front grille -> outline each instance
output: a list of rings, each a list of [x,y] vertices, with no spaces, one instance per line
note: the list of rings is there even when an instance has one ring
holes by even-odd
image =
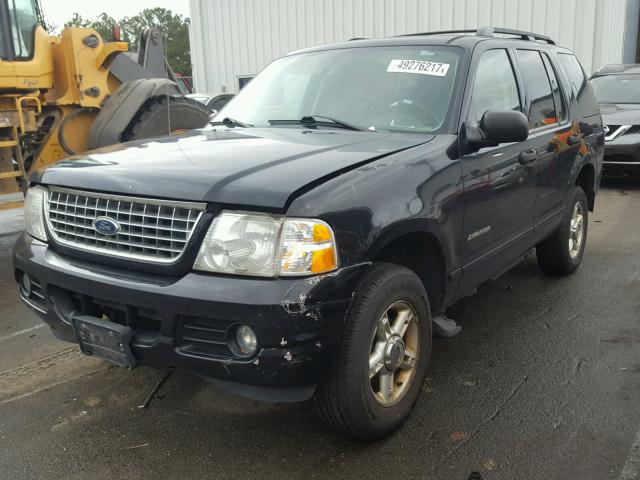
[[[606,125],[605,141],[611,141],[620,136],[628,134],[636,134],[640,132],[640,125],[612,125],[608,124],[610,125]]]
[[[177,261],[184,251],[205,206],[201,203],[179,202],[120,196],[55,188],[51,188],[47,196],[45,213],[49,230],[54,240],[63,245],[113,256],[130,258],[159,263],[171,263]],[[108,235],[100,233],[94,228],[93,221],[100,217],[107,217],[117,223],[119,227],[116,234]]]

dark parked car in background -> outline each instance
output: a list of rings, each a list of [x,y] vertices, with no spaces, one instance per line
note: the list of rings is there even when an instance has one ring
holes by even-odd
[[[590,85],[575,55],[546,37],[525,32],[482,27],[479,31],[428,33],[374,40],[358,40],[299,51],[274,61],[222,109],[209,127],[189,134],[137,142],[83,154],[41,170],[32,178],[25,209],[26,230],[14,248],[15,276],[22,300],[48,323],[57,337],[80,344],[81,351],[130,368],[142,364],[195,371],[231,392],[262,400],[301,401],[314,397],[321,416],[338,430],[356,438],[373,439],[389,434],[407,418],[422,389],[431,356],[432,317],[520,262],[535,247],[541,270],[554,275],[570,274],[580,265],[586,246],[589,211],[593,210],[601,176],[604,141],[602,120]]]
[[[604,162],[604,173],[623,173],[640,175],[640,64],[618,65],[603,66],[592,76],[591,81],[599,104],[605,127],[606,142]]]

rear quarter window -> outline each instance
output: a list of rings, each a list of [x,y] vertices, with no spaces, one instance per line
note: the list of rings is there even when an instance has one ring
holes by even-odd
[[[571,86],[571,90],[582,110],[583,116],[588,117],[588,116],[597,115],[600,113],[598,104],[591,86],[587,79],[583,69],[576,57],[574,55],[565,53],[560,53],[557,55],[560,65],[567,77]]]

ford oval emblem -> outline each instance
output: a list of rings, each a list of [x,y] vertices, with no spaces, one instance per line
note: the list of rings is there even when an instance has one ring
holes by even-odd
[[[95,231],[103,235],[113,235],[117,234],[120,229],[120,225],[114,220],[108,217],[98,217],[93,220],[92,224]]]

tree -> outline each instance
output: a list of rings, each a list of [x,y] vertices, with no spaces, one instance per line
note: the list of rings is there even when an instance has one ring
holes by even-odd
[[[184,21],[182,16],[164,8],[145,9],[137,15],[122,18],[119,22],[112,17],[105,13],[101,13],[97,18],[92,20],[86,19],[77,13],[74,14],[71,20],[65,23],[65,27],[86,27],[93,28],[107,41],[111,40],[114,25],[120,25],[122,40],[128,42],[131,51],[138,51],[140,34],[145,30],[154,27],[159,29],[162,33],[165,44],[166,57],[174,72],[187,76],[191,76],[191,64],[188,25]]]
[[[77,27],[92,28],[96,30],[105,41],[110,41],[112,38],[113,27],[117,24],[116,20],[105,12],[102,12],[96,19],[90,20],[83,18],[79,13],[74,13],[72,19],[64,24],[65,28],[70,27]]]
[[[181,15],[172,13],[171,11],[164,8],[154,8],[150,9],[145,9],[137,15],[130,17],[126,17],[121,20],[121,28],[126,32],[130,39],[132,51],[138,49],[138,41],[140,33],[148,28],[155,27],[161,31],[165,42],[166,55],[172,69],[176,72],[187,76],[191,76],[191,63],[188,27]]]

